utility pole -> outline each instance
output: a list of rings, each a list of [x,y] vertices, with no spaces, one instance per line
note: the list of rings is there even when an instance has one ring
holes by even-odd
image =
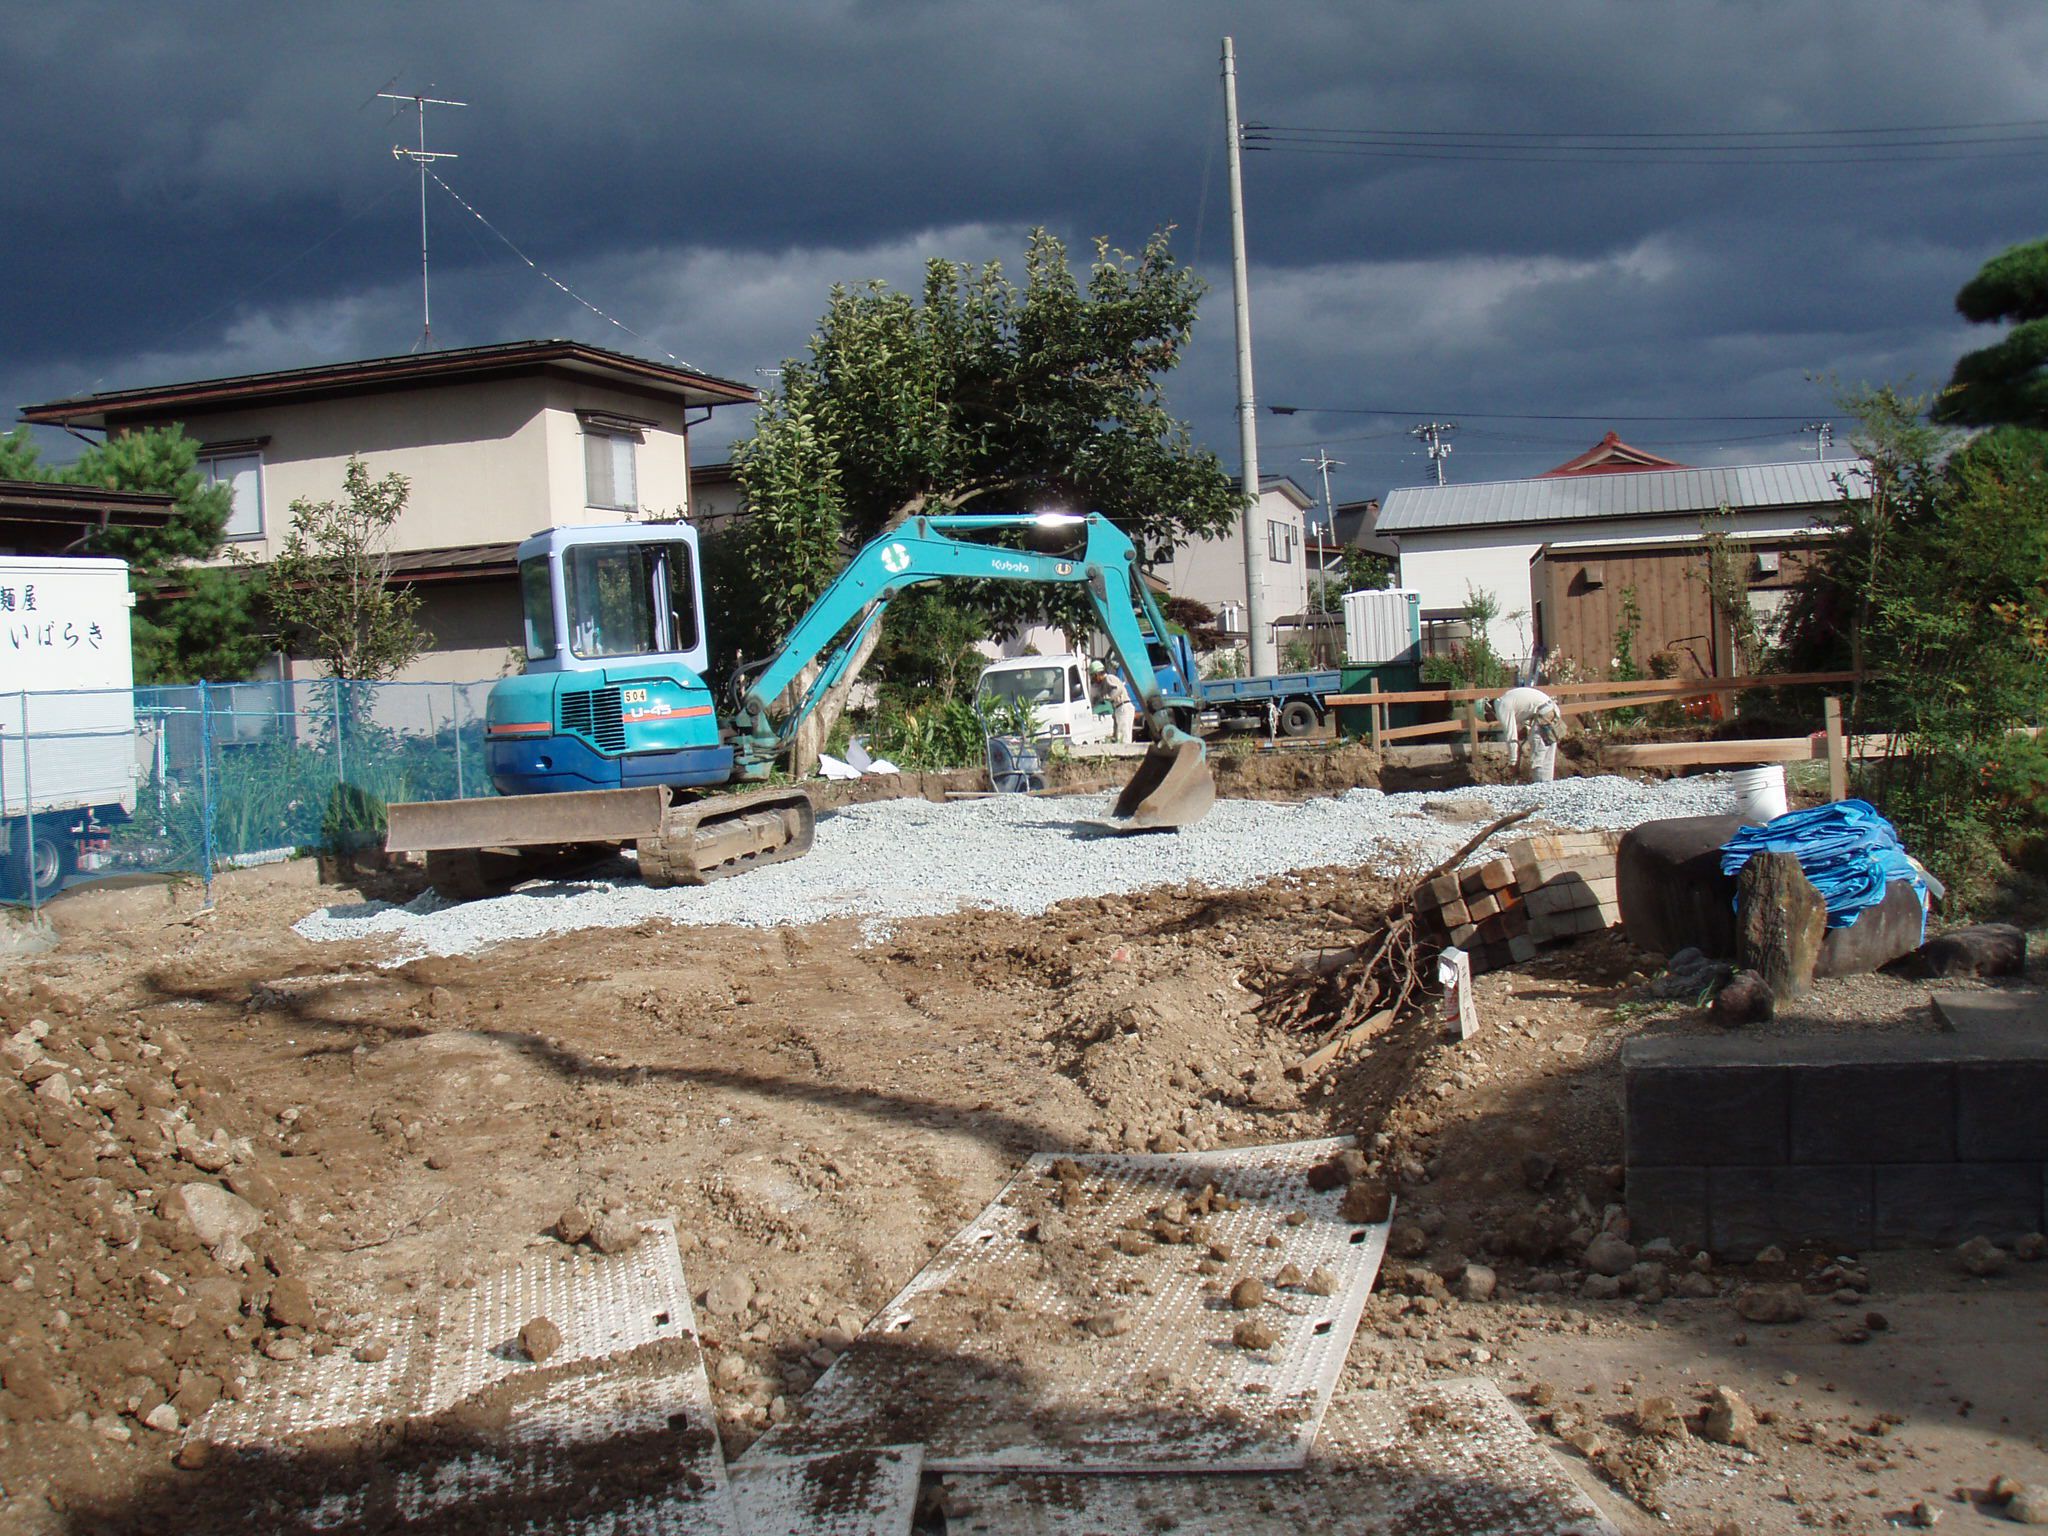
[[[1335,467],[1343,467],[1346,461],[1337,460],[1328,455],[1326,449],[1319,447],[1315,456],[1302,458],[1300,462],[1311,466],[1320,472],[1322,484],[1323,516],[1326,539],[1334,545],[1334,505],[1332,498],[1329,471]],[[1316,609],[1320,612],[1329,612],[1325,538],[1318,538],[1315,542],[1317,553],[1317,582]]]
[[[425,109],[426,105],[467,106],[466,102],[431,97],[424,94],[379,91],[378,98],[415,104],[418,120],[417,149],[394,144],[392,152],[395,160],[410,160],[418,167],[419,187],[423,328],[422,335],[414,350],[422,346],[431,347],[431,318],[428,267],[428,228],[426,182],[430,164],[439,160],[460,157],[452,152],[429,152],[425,143]]]
[[[1263,547],[1264,519],[1260,509],[1260,485],[1252,363],[1247,260],[1244,227],[1240,131],[1233,38],[1222,39],[1222,69],[1228,142],[1228,172],[1232,233],[1233,277],[1242,485],[1246,503],[1241,522],[1247,601],[1245,606],[1251,676],[1272,675],[1277,669],[1276,646],[1265,622],[1263,576],[1266,553]]]
[[[1811,433],[1816,435],[1819,461],[1825,462],[1827,450],[1831,444],[1833,431],[1832,422],[1822,421],[1808,423],[1802,427],[1802,433]]]
[[[1446,484],[1445,461],[1452,451],[1452,446],[1443,440],[1444,434],[1457,431],[1457,423],[1431,421],[1411,427],[1410,434],[1425,442],[1428,456],[1432,462],[1435,484],[1440,487]]]

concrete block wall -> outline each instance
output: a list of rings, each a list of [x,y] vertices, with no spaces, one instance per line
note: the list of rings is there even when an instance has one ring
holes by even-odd
[[[1632,1041],[1623,1050],[1628,1209],[1638,1238],[1663,1236],[1739,1260],[1770,1244],[1814,1243],[1846,1250],[1951,1243],[1982,1233],[2000,1239],[2048,1229],[2048,1016],[2030,1017],[1989,993],[1936,999],[1950,1032],[1913,1036],[1769,1038],[1673,1037]]]

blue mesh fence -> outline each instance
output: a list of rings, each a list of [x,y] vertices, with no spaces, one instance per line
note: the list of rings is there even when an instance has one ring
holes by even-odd
[[[207,881],[217,869],[280,859],[299,852],[355,850],[380,844],[384,803],[493,794],[484,765],[483,722],[489,683],[283,681],[154,687],[99,692],[0,694],[0,823],[7,839],[0,865],[0,900],[31,905],[78,881],[127,875],[184,874]]]

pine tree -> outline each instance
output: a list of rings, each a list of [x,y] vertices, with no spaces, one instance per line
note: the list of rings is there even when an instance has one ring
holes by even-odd
[[[2001,341],[1964,355],[1955,365],[1950,384],[1937,400],[1931,414],[1937,421],[1963,426],[2048,428],[2048,314],[2048,239],[2014,247],[1991,259],[1958,293],[1954,305],[1963,318],[1979,324],[2016,322]]]

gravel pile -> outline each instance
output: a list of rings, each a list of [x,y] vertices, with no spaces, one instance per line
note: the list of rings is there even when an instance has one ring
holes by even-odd
[[[1367,788],[1291,805],[1222,799],[1201,823],[1177,833],[1111,836],[1098,825],[1111,808],[1109,794],[1051,798],[1003,797],[939,804],[912,798],[856,805],[821,818],[814,849],[807,857],[702,888],[648,889],[630,876],[535,883],[497,899],[451,905],[428,893],[402,906],[373,902],[330,906],[301,920],[294,931],[314,941],[386,939],[406,958],[467,953],[500,942],[599,927],[627,927],[652,919],[695,925],[784,926],[857,915],[878,923],[978,906],[1034,915],[1063,900],[1193,882],[1220,888],[1242,887],[1285,872],[1337,864],[1424,868],[1447,856],[1477,829],[1423,810],[1427,803],[1480,801],[1498,814],[1535,805],[1541,819],[1559,827],[1625,829],[1652,818],[1727,813],[1734,802],[1723,776],[1703,776],[1649,785],[1612,777],[1572,778],[1538,786],[1483,786],[1443,794],[1385,794]]]

